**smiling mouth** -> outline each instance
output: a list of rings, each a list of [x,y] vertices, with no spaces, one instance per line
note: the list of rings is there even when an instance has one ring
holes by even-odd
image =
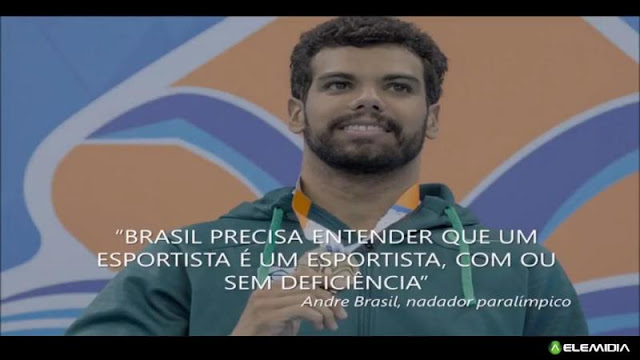
[[[365,124],[352,124],[340,127],[341,130],[356,132],[390,132],[390,130],[381,125]]]

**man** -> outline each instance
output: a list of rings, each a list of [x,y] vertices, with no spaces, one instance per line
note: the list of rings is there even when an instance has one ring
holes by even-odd
[[[134,264],[122,270],[68,330],[71,335],[107,334],[218,335],[580,335],[588,332],[576,293],[561,266],[523,266],[519,261],[526,252],[550,258],[550,252],[536,244],[502,245],[493,231],[486,240],[467,245],[473,231],[485,230],[468,210],[456,204],[448,187],[438,184],[418,185],[420,156],[425,139],[436,139],[439,127],[439,102],[448,60],[431,38],[411,24],[389,18],[348,17],[330,20],[303,34],[291,57],[291,98],[288,104],[290,130],[305,137],[301,175],[295,187],[276,189],[254,203],[244,203],[217,220],[192,226],[200,238],[209,238],[212,230],[278,234],[292,241],[218,241],[212,244],[157,243],[144,250],[151,253],[215,253],[231,259],[228,266],[207,267],[171,266],[142,267]],[[499,259],[512,259],[511,266],[469,266],[473,254],[493,254]],[[300,259],[294,266],[282,266],[272,261],[276,256]],[[242,276],[270,285],[259,289],[249,279],[241,287]],[[394,241],[381,238],[393,232],[402,235]],[[362,239],[349,230],[371,231]],[[250,263],[240,266],[242,255],[247,253]],[[328,255],[328,264],[317,260],[319,255]],[[296,242],[293,233],[303,234]]]

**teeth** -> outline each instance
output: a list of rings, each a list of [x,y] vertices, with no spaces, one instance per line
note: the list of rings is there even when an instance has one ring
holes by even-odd
[[[385,130],[381,127],[376,125],[350,125],[345,127],[345,130],[364,131],[378,131]]]

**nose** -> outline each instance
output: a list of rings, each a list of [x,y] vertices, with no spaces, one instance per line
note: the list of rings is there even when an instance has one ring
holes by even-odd
[[[380,98],[375,88],[369,87],[363,89],[353,101],[351,107],[353,111],[369,111],[384,112],[384,107],[383,102]]]

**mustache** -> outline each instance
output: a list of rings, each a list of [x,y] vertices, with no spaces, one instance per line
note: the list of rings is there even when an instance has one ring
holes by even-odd
[[[401,134],[402,128],[394,118],[378,113],[350,113],[334,118],[329,125],[329,129],[332,131],[344,126],[351,122],[360,118],[371,118],[376,120],[378,125],[391,132],[397,135]]]

